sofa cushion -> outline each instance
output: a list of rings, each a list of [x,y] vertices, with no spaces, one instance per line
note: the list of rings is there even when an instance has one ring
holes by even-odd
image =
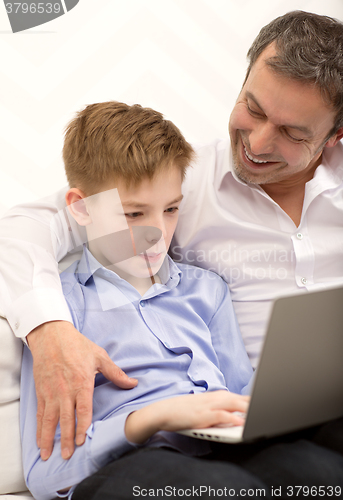
[[[23,345],[21,341],[15,337],[7,321],[2,316],[0,318],[0,399],[0,494],[22,492],[27,489],[25,484],[22,465],[20,437],[19,416],[20,376],[21,362]]]

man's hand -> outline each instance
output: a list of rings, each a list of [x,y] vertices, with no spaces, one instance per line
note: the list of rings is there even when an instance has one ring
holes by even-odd
[[[137,444],[142,444],[154,434],[160,430],[173,431],[183,430],[191,428],[205,428],[217,425],[242,425],[245,421],[233,412],[239,412],[246,413],[248,408],[250,397],[238,395],[224,390],[174,397],[154,403],[132,413],[127,417],[125,428],[126,437],[130,441]]]
[[[63,321],[54,321],[41,325],[35,329],[26,337],[33,356],[33,369],[38,403],[37,412],[37,443],[41,450],[41,458],[46,461],[52,453],[53,443],[56,427],[59,420],[61,429],[61,443],[62,457],[66,459],[70,458],[74,451],[75,421],[75,408],[77,418],[76,445],[82,445],[85,440],[85,434],[92,421],[92,402],[94,387],[94,380],[96,373],[100,372],[109,380],[123,389],[131,389],[137,385],[137,379],[131,379],[119,368],[111,360],[105,350],[99,347],[76,330],[71,323]]]

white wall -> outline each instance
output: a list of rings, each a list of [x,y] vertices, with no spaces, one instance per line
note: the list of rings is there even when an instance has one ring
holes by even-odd
[[[343,0],[80,0],[78,5],[67,14],[49,23],[21,33],[12,34],[3,3],[0,8],[0,214],[15,203],[37,199],[66,184],[61,157],[64,127],[76,110],[89,103],[114,99],[153,107],[161,111],[178,125],[191,142],[207,142],[216,137],[226,137],[228,117],[239,91],[246,68],[246,52],[261,27],[277,16],[294,9],[306,10],[343,19]]]

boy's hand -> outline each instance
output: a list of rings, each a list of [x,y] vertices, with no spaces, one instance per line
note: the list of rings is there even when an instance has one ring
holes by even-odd
[[[92,420],[92,402],[95,374],[100,372],[109,380],[124,389],[130,389],[137,385],[137,380],[131,379],[119,368],[114,364],[105,351],[77,331],[71,323],[63,321],[53,321],[39,326],[26,337],[33,356],[33,369],[38,403],[37,410],[37,443],[41,450],[41,458],[46,461],[52,453],[53,443],[56,427],[59,420],[61,428],[61,443],[62,457],[66,459],[70,458],[74,451],[75,423],[75,408],[77,420],[76,445],[84,444],[86,431]]]
[[[203,428],[225,424],[241,425],[245,422],[242,418],[234,414],[235,411],[246,413],[248,408],[250,396],[243,396],[222,390],[218,391],[174,397],[154,403],[130,414],[126,421],[125,432],[128,440],[134,443],[142,444],[155,433],[161,430],[172,431],[177,431],[192,428]]]

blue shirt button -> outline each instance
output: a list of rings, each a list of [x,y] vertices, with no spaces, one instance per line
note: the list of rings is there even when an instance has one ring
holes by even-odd
[[[140,305],[141,307],[145,307],[145,302],[144,301],[140,301]]]

